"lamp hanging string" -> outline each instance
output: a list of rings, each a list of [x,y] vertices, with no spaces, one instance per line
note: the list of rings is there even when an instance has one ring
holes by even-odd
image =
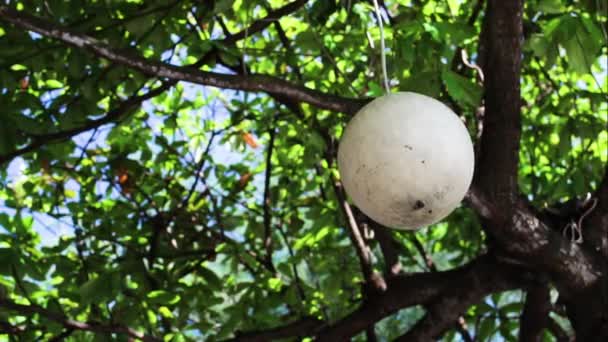
[[[379,26],[380,32],[381,61],[382,69],[384,85],[386,92],[390,94],[390,87],[388,78],[386,58],[385,47],[385,42],[383,26],[383,21],[377,0],[373,0],[376,15]]]

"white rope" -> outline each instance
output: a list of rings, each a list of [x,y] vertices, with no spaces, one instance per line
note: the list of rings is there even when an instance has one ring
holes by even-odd
[[[375,13],[377,18],[380,30],[381,59],[382,70],[384,82],[384,86],[387,93],[390,93],[390,87],[388,78],[386,58],[385,47],[385,42],[383,26],[383,20],[381,16],[379,6],[377,0],[373,0],[375,9]]]

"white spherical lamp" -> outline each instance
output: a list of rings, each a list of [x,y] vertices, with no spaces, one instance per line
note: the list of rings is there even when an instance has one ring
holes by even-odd
[[[362,108],[352,119],[347,126],[341,139],[338,154],[338,165],[343,186],[356,205],[367,215],[381,224],[394,228],[412,230],[438,222],[446,216],[461,202],[471,184],[474,168],[474,151],[468,131],[457,115],[442,103],[430,97],[410,92],[399,92],[377,98]]]

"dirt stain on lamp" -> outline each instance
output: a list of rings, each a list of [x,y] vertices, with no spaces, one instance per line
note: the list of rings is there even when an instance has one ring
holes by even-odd
[[[465,195],[471,183],[474,169],[474,150],[468,131],[457,115],[441,102],[427,96],[410,92],[399,92],[377,98],[362,108],[352,119],[347,126],[341,139],[338,154],[338,165],[345,190],[360,209],[367,215],[381,224],[397,229],[414,230],[440,221],[457,207]]]

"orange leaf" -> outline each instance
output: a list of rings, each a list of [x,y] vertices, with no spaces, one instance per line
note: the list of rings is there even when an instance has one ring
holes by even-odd
[[[120,166],[115,170],[118,181],[118,183],[122,186],[126,185],[126,184],[129,180],[129,176],[128,169],[122,166]]]
[[[124,185],[128,180],[128,175],[127,173],[123,173],[118,176],[118,180],[121,185]]]
[[[29,81],[27,77],[21,79],[19,85],[21,90],[23,91],[27,89],[29,85]]]
[[[256,139],[252,134],[247,132],[243,132],[242,135],[242,137],[246,144],[248,145],[252,148],[256,149],[259,145]]]
[[[44,174],[50,174],[50,163],[48,159],[44,158],[43,158],[40,163],[41,163],[41,167]]]
[[[248,172],[241,175],[239,181],[239,186],[242,188],[246,187],[246,185],[250,182],[252,175],[252,174]]]

